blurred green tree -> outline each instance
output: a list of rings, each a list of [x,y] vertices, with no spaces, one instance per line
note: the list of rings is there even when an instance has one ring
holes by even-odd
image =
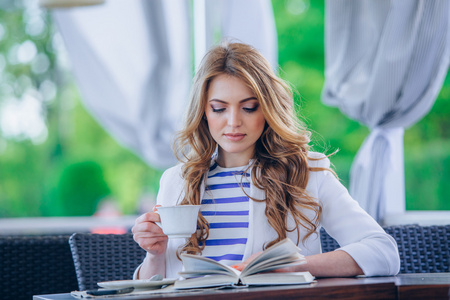
[[[105,180],[101,166],[97,163],[92,161],[81,161],[70,165],[64,168],[59,180],[57,191],[57,197],[54,198],[55,202],[50,204],[58,215],[67,216],[85,216],[94,215],[99,201],[110,194],[110,190]]]

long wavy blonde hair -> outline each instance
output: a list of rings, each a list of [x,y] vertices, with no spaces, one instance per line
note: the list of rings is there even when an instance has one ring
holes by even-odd
[[[207,122],[204,117],[208,90],[211,81],[218,75],[225,74],[239,78],[251,89],[257,98],[266,121],[265,128],[256,144],[251,176],[253,183],[256,187],[265,191],[266,199],[252,201],[266,201],[265,214],[269,223],[278,234],[277,238],[265,245],[266,248],[285,238],[287,233],[297,230],[298,242],[300,238],[299,227],[304,227],[308,231],[303,240],[315,232],[318,226],[321,213],[321,205],[306,193],[309,172],[318,170],[308,167],[308,157],[310,134],[299,121],[296,114],[291,87],[274,73],[266,59],[253,47],[247,44],[226,42],[211,49],[204,57],[194,79],[184,129],[178,133],[175,143],[175,151],[179,160],[184,163],[182,174],[185,194],[181,204],[201,204],[201,189],[209,170],[211,159],[217,145],[209,131]],[[198,224],[199,229],[197,235],[193,235],[180,251],[191,253],[200,253],[209,234],[209,224],[203,216],[199,215]],[[287,220],[289,213],[294,217],[296,228],[288,228]],[[311,221],[303,211],[312,210],[315,216]]]

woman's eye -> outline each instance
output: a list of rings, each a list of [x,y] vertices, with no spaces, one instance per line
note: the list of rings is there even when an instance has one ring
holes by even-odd
[[[244,107],[243,110],[247,112],[253,112],[257,110],[258,108],[258,106],[254,106],[256,107]]]
[[[225,111],[225,108],[216,108],[212,107],[212,111],[216,113],[219,113]]]

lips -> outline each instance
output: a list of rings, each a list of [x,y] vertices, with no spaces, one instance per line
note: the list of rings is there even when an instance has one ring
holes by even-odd
[[[223,135],[225,136],[225,137],[231,141],[239,141],[243,139],[246,135],[242,133],[228,133]]]

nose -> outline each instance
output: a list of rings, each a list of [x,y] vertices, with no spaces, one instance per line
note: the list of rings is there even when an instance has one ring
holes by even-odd
[[[231,109],[230,112],[228,119],[228,125],[231,127],[237,127],[241,126],[242,122],[241,115],[240,116],[239,110],[235,109]]]

